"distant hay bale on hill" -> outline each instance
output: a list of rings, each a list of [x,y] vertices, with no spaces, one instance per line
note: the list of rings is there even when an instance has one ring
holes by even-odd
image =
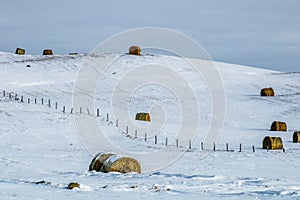
[[[273,88],[269,87],[271,88],[265,88],[261,89],[261,93],[260,91],[261,96],[274,96],[275,94]]]
[[[300,131],[295,131],[293,135],[293,142],[296,143],[300,143]]]
[[[285,122],[275,121],[274,121],[271,126],[271,131],[287,131],[287,124]]]
[[[43,55],[53,55],[53,53],[52,49],[47,49],[43,50]]]
[[[106,173],[111,172],[116,172],[125,173],[134,172],[141,173],[141,167],[139,163],[136,159],[128,157],[120,157],[112,153],[98,153],[93,159],[89,167],[90,171],[94,170],[98,172],[102,172]]]
[[[151,121],[150,114],[148,113],[137,113],[136,116],[135,120],[145,121],[149,121],[150,122]]]
[[[263,141],[263,147],[261,148],[265,149],[274,150],[279,149],[283,149],[283,143],[281,138],[279,137],[274,137],[266,136]]]
[[[89,171],[93,171],[94,170],[98,172],[102,171],[103,169],[102,170],[104,163],[104,161],[108,158],[113,155],[116,155],[112,153],[102,153],[104,152],[97,154],[93,159],[89,167]]]
[[[139,46],[131,46],[129,49],[129,54],[132,55],[140,55],[141,49]]]
[[[22,55],[26,54],[25,53],[25,49],[19,48],[17,48],[15,52],[15,54]]]

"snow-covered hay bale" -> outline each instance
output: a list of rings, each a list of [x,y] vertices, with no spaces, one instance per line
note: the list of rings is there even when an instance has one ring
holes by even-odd
[[[300,143],[300,131],[295,131],[293,135],[293,142],[296,143]]]
[[[265,88],[261,89],[261,93],[260,91],[261,96],[274,96],[275,95],[274,92],[273,88],[269,87],[271,88]]]
[[[15,54],[22,55],[26,54],[25,53],[25,49],[19,48],[17,48],[15,52]]]
[[[53,55],[53,53],[52,49],[47,49],[43,50],[43,55]]]
[[[263,141],[263,147],[261,148],[265,149],[274,150],[279,149],[283,149],[283,143],[281,138],[279,137],[274,137],[266,136]]]
[[[135,120],[146,121],[151,121],[150,114],[148,113],[137,113],[136,116]]]
[[[71,190],[75,188],[80,188],[80,184],[76,182],[71,182],[70,184],[69,182],[68,189],[70,189]]]
[[[103,172],[114,172],[127,173],[132,172],[141,173],[141,168],[140,164],[136,159],[129,157],[121,157],[114,155],[113,155],[104,161],[103,170]]]
[[[94,170],[98,172],[102,172],[103,170],[104,161],[108,158],[113,155],[116,155],[112,153],[105,153],[101,152],[103,153],[98,153],[93,159],[89,166],[89,171],[93,171]]]
[[[275,121],[274,121],[271,126],[271,131],[287,131],[287,124],[285,122]]]
[[[129,49],[129,54],[132,55],[140,55],[141,49],[139,46],[131,46]]]

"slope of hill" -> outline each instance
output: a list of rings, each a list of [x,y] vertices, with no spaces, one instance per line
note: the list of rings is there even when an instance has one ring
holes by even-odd
[[[167,88],[154,84],[147,87],[137,86],[130,99],[119,99],[112,101],[116,85],[136,66],[150,65],[154,63],[169,67],[178,74],[188,79],[196,94],[199,110],[200,129],[187,152],[184,148],[190,144],[178,142],[181,147],[171,146],[170,148],[174,154],[185,152],[181,158],[176,160],[170,165],[151,172],[139,174],[96,173],[87,171],[92,157],[81,142],[74,123],[74,115],[97,115],[83,106],[82,113],[77,108],[71,111],[74,86],[81,65],[98,63],[111,54],[99,55],[82,54],[78,55],[34,56],[29,55],[21,56],[0,52],[0,88],[6,92],[0,95],[0,151],[0,168],[2,172],[0,176],[0,197],[4,199],[57,199],[70,198],[74,199],[93,198],[128,199],[146,197],[150,199],[167,198],[189,199],[201,197],[207,199],[271,199],[297,199],[300,195],[299,173],[298,168],[300,164],[299,157],[300,145],[292,142],[292,133],[299,129],[299,119],[300,73],[285,73],[244,66],[215,62],[224,86],[226,106],[226,115],[222,132],[216,144],[216,151],[211,151],[204,159],[200,158],[201,144],[209,126],[212,108],[209,93],[204,81],[192,71],[186,63],[177,57],[147,55],[140,57],[123,55],[101,74],[96,91],[95,106],[102,111],[96,120],[108,139],[116,146],[130,152],[138,152],[145,154],[152,152],[158,152],[165,147],[165,137],[172,141],[176,139],[174,135],[181,121],[180,100]],[[153,119],[164,119],[163,128],[157,131],[158,144],[154,144],[154,135],[149,132],[147,142],[139,127],[152,129],[148,124],[132,121],[135,127],[129,126],[129,135],[125,134],[126,125],[131,122],[118,121],[118,128],[112,113],[116,110],[133,118],[137,111],[149,111]],[[261,150],[262,140],[266,135],[282,137],[286,152]],[[288,132],[270,132],[269,127],[274,120],[286,121],[288,125]],[[261,98],[259,94],[261,88],[271,86],[275,89],[276,97]],[[81,188],[70,191],[66,189],[67,184],[74,181],[81,183]],[[147,79],[147,74],[131,78]],[[228,142],[230,152],[224,151]],[[110,113],[110,119],[106,121],[106,113]],[[142,162],[142,168],[150,163]],[[125,102],[127,111],[121,107]],[[135,140],[135,129],[139,131]],[[251,152],[254,144],[256,152]],[[238,151],[242,143],[242,152]],[[159,164],[160,160],[152,161]],[[65,112],[61,111],[65,105]],[[212,149],[203,149],[207,152]],[[126,88],[120,88],[127,92]]]

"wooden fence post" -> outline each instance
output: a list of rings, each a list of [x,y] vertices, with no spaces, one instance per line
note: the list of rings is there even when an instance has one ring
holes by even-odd
[[[229,151],[228,143],[226,143],[226,151]]]
[[[176,147],[178,147],[179,146],[178,141],[178,139],[176,139]]]
[[[57,109],[58,105],[57,101],[55,104],[55,109]]]
[[[65,113],[65,109],[66,109],[64,105],[63,107],[63,113]]]
[[[135,129],[135,139],[137,139],[137,129]]]
[[[216,145],[217,144],[213,143],[213,151],[216,151]]]
[[[168,138],[166,138],[165,144],[167,147],[168,143]]]
[[[21,101],[23,104],[23,96],[21,96]]]
[[[255,146],[253,144],[252,149],[254,153],[255,151]]]
[[[36,104],[37,104],[37,100],[36,97],[34,101],[35,103]]]
[[[27,103],[30,104],[30,98],[28,98]]]
[[[127,129],[129,129],[127,125],[126,128],[126,133],[127,135],[129,130]]]
[[[205,149],[204,148],[204,145],[202,141],[201,143],[201,150]]]
[[[97,117],[99,117],[100,113],[99,108],[97,108]]]
[[[5,90],[3,90],[3,97],[5,97]]]
[[[116,127],[118,127],[118,119],[116,119]]]
[[[157,144],[157,135],[155,135],[155,144]]]
[[[48,107],[51,107],[51,101],[52,100],[48,99]]]
[[[192,149],[192,143],[190,139],[189,144],[189,149]]]
[[[145,133],[145,143],[147,140],[147,133]]]
[[[242,152],[242,144],[240,142],[239,152]]]
[[[106,119],[108,123],[109,119],[109,113],[107,113],[107,119]]]
[[[80,115],[82,112],[82,107],[80,107]]]

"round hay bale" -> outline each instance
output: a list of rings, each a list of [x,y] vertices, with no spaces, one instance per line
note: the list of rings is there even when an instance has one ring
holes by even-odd
[[[266,136],[263,141],[263,149],[275,150],[278,149],[283,149],[283,143],[281,138],[279,137],[274,137]]]
[[[17,48],[15,52],[15,54],[22,55],[26,54],[25,53],[25,49],[19,48]]]
[[[43,50],[43,55],[53,55],[53,53],[52,49],[47,49]]]
[[[72,190],[74,188],[80,188],[80,184],[76,182],[71,182],[70,184],[69,182],[68,189]]]
[[[114,155],[113,155],[104,161],[103,170],[104,168],[103,172],[116,172],[125,173],[134,172],[141,173],[141,168],[140,164],[136,159],[129,157],[121,157]]]
[[[265,88],[261,89],[261,93],[260,91],[261,96],[274,96],[275,95],[274,92],[273,88],[269,87],[271,88]]]
[[[129,49],[129,54],[132,55],[140,55],[141,49],[139,46],[131,46]]]
[[[300,131],[295,131],[293,135],[293,142],[296,143],[300,143]]]
[[[102,153],[98,153],[93,159],[89,166],[89,171],[93,171],[94,170],[98,172],[103,172],[103,168],[102,170],[104,163],[104,161],[108,158],[113,155],[116,155],[112,153],[106,153],[100,152]]]
[[[135,120],[145,121],[149,121],[150,122],[151,121],[150,114],[148,113],[137,113],[136,116]]]
[[[274,131],[287,131],[287,124],[285,122],[275,121],[274,121],[271,126],[271,129],[269,130]]]

